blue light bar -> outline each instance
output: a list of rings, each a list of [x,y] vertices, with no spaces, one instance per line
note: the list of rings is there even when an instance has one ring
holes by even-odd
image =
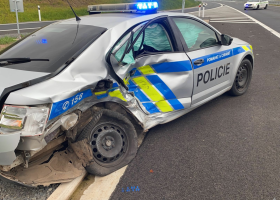
[[[137,3],[137,9],[140,10],[144,11],[145,10],[153,10],[158,9],[158,3],[156,2],[139,2],[141,3]]]

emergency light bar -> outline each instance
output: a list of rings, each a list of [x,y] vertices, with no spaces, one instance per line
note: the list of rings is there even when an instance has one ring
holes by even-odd
[[[105,12],[113,12],[132,13],[138,13],[147,14],[156,13],[158,8],[158,3],[156,2],[140,2],[138,3],[129,3],[111,4],[106,4],[94,5],[90,5],[88,6],[88,10],[89,14],[93,14]]]

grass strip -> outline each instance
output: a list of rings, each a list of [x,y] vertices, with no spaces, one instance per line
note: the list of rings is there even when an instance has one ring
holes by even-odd
[[[19,22],[23,22],[38,21],[38,10],[37,6],[40,5],[41,9],[41,13],[42,21],[62,20],[63,19],[73,18],[74,16],[71,10],[66,1],[60,0],[29,0],[24,2],[24,12],[19,14]],[[128,3],[135,2],[137,1],[135,0],[69,0],[78,16],[88,15],[87,8],[88,5],[103,4]],[[14,12],[10,12],[9,1],[7,0],[0,0],[0,24],[16,23],[16,17]],[[178,9],[182,7],[182,0],[157,0],[159,4],[159,9],[162,10]],[[186,0],[186,8],[196,6],[201,3],[193,0]],[[148,1],[146,0],[137,0],[139,2],[144,1]]]

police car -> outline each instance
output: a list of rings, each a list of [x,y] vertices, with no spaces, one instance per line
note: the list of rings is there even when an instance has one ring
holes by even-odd
[[[85,169],[91,174],[104,176],[126,165],[136,156],[138,145],[137,140],[139,135],[157,125],[169,122],[187,113],[226,92],[234,96],[243,95],[247,90],[251,81],[254,59],[252,46],[246,42],[221,33],[213,27],[193,15],[171,12],[156,12],[158,5],[155,1],[138,3],[113,6],[89,6],[89,13],[110,12],[105,14],[98,14],[56,22],[33,33],[0,53],[0,103],[2,109],[0,119],[0,176],[27,186],[48,185],[52,183],[68,182],[81,175]],[[116,13],[118,9],[122,13]]]
[[[257,9],[262,8],[267,9],[269,2],[266,0],[248,0],[244,5],[244,10],[251,8],[253,9]]]

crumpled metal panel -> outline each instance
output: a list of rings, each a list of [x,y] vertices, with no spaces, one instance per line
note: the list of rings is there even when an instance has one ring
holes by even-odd
[[[15,133],[5,134],[1,134],[1,128],[0,131],[0,165],[8,165],[12,164],[15,159],[16,159],[15,152],[14,152],[16,148],[18,145],[20,138],[20,134],[19,132]]]

